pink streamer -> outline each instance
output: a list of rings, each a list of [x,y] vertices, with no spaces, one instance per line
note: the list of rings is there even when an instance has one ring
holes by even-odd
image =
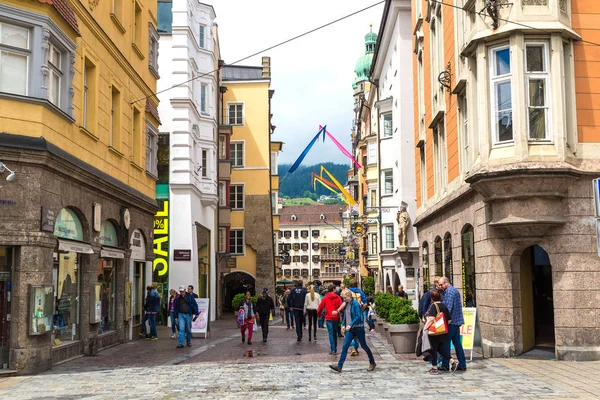
[[[327,136],[328,136],[343,154],[354,162],[358,169],[362,168],[358,161],[354,158],[352,154],[345,149],[333,136],[333,135],[326,131]],[[319,130],[321,130],[323,126],[319,125]]]

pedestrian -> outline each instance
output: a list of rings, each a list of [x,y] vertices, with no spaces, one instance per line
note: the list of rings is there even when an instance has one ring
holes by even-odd
[[[142,331],[138,334],[143,338],[148,338],[151,336],[146,328],[146,323],[148,320],[148,315],[146,312],[146,307],[148,300],[149,295],[152,289],[152,285],[148,285],[146,289],[147,291],[142,307],[143,311],[143,315],[141,324],[142,326]]]
[[[178,340],[178,344],[177,348],[184,348],[184,339],[186,339],[187,346],[191,347],[192,332],[191,331],[192,316],[197,317],[199,314],[197,302],[191,293],[187,292],[185,286],[179,286],[179,295],[175,304],[175,319],[178,324],[179,333]]]
[[[408,295],[404,290],[402,285],[400,285],[396,288],[398,289],[396,293],[395,292],[395,297],[404,298],[404,299],[408,299]]]
[[[260,324],[262,332],[263,342],[266,343],[268,335],[269,327],[269,323],[270,317],[272,312],[274,312],[275,306],[273,300],[269,295],[268,288],[264,287],[262,291],[262,296],[257,299],[256,306],[256,314],[258,317],[258,321]]]
[[[283,324],[285,324],[285,307],[283,302],[284,296],[283,294],[282,294],[277,297],[279,306],[280,314],[281,319]]]
[[[389,294],[394,295],[394,294],[393,290],[391,286],[387,286],[387,294]]]
[[[447,277],[442,277],[439,282],[439,284],[444,291],[443,299],[443,303],[447,308],[449,312],[450,318],[448,318],[448,339],[446,340],[444,348],[449,355],[451,343],[453,344],[458,360],[458,365],[455,371],[466,371],[466,360],[460,337],[460,328],[464,323],[462,308],[462,303],[460,294],[457,289],[451,285]],[[449,361],[449,357],[443,356],[442,370],[448,371],[450,366]]]
[[[304,306],[305,298],[307,293],[305,288],[302,286],[303,282],[299,279],[296,284],[296,287],[291,290],[288,299],[288,304],[291,310],[293,311],[295,320],[297,339],[297,341],[301,341],[303,335],[302,331],[304,312]]]
[[[348,289],[352,292],[353,297],[357,302],[363,313],[363,317],[362,320],[364,321],[366,315],[365,311],[366,311],[367,298],[363,291],[358,288],[358,283],[356,279],[352,279],[349,284],[350,288]],[[358,337],[355,337],[351,345],[350,350],[350,356],[359,356],[358,345],[359,347]],[[338,308],[337,313],[341,313],[345,308],[348,303],[344,301],[344,303]]]
[[[321,301],[317,310],[317,313],[325,312],[325,317],[328,333],[330,345],[330,355],[337,355],[338,332],[341,336],[339,321],[340,321],[339,316],[336,312],[335,316],[332,312],[336,310],[341,306],[342,302],[339,296],[334,292],[336,287],[332,284],[328,286],[327,293]]]
[[[374,298],[370,297],[367,300],[367,324],[369,325],[370,331],[370,332],[374,332],[375,328],[373,320],[373,315],[375,314],[374,307]]]
[[[244,298],[240,304],[239,308],[243,310],[244,316],[244,322],[241,326],[242,343],[244,343],[246,339],[246,335],[245,334],[247,329],[248,335],[248,345],[252,344],[251,340],[253,335],[253,327],[255,323],[256,308],[252,300],[250,291],[247,291]]]
[[[178,296],[177,292],[173,289],[171,289],[170,292],[170,296],[168,306],[168,310],[170,318],[171,324],[172,333],[171,338],[174,338],[173,339],[177,337],[177,325],[175,322],[176,317],[175,316],[175,309],[176,303]]]
[[[375,369],[376,365],[372,352],[366,343],[364,326],[363,313],[360,305],[350,290],[343,290],[342,296],[346,302],[346,306],[343,313],[343,324],[342,329],[345,333],[345,338],[340,358],[337,364],[330,365],[330,368],[338,372],[342,371],[343,365],[346,358],[347,352],[350,347],[352,341],[356,338],[368,356],[369,362],[369,366],[368,371],[372,371]]]
[[[322,310],[324,311],[318,313],[318,328],[321,329],[325,329],[325,310]],[[320,293],[320,301],[318,302],[322,301],[325,296],[327,292],[327,289],[323,289]]]
[[[191,294],[194,298],[198,298],[199,296],[195,293],[194,292],[194,286],[190,285],[189,284],[187,290],[189,294]]]
[[[319,306],[320,302],[320,297],[316,292],[315,294],[314,285],[311,285],[308,293],[305,298],[304,307],[304,313],[307,314],[308,322],[308,331],[309,337],[308,341],[310,342],[313,336],[315,341],[317,340],[317,310]]]
[[[290,325],[292,329],[294,329],[294,316],[292,311],[289,307],[288,300],[291,290],[287,288],[284,294],[282,302],[284,306],[285,310],[285,318],[287,326],[286,330],[290,330]]]
[[[438,374],[439,370],[437,363],[438,353],[440,353],[444,360],[451,360],[450,369],[453,373],[457,368],[457,363],[451,359],[449,343],[448,339],[449,333],[438,335],[428,335],[431,347],[432,367],[428,372],[430,374]],[[427,321],[423,329],[425,331],[433,324],[437,315],[443,313],[447,321],[451,321],[451,314],[445,304],[442,303],[440,291],[436,290],[432,290],[430,293],[431,304],[427,314]]]
[[[419,316],[424,323],[425,321],[426,315],[429,309],[431,304],[430,295],[430,291],[427,291],[422,297],[419,306]],[[440,295],[442,295],[442,288],[439,283],[441,277],[434,277],[434,288],[440,292]]]
[[[160,310],[160,296],[158,292],[153,285],[146,299],[146,306],[145,306],[147,318],[150,330],[149,336],[146,337],[146,339],[151,340],[158,340],[157,330],[156,325],[156,315]]]

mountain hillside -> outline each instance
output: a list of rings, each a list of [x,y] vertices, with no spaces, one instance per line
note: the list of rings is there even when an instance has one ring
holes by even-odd
[[[347,180],[347,172],[350,167],[346,164],[338,164],[329,162],[321,164],[309,166],[305,166],[301,165],[294,173],[288,175],[282,183],[281,181],[291,166],[291,164],[279,164],[280,186],[279,197],[299,198],[302,197],[317,197],[321,195],[333,196],[333,193],[318,183],[316,192],[313,188],[311,174],[313,172],[319,175],[321,165],[325,167],[342,185],[345,185]],[[308,196],[306,192],[309,192],[313,196]],[[323,175],[329,180],[325,174]]]

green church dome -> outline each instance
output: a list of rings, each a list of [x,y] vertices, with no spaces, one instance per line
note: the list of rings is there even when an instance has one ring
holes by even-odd
[[[369,74],[373,58],[375,47],[377,40],[377,35],[372,30],[372,24],[370,27],[370,31],[365,37],[365,54],[360,57],[357,61],[355,67],[355,71],[356,77],[353,83],[353,88],[356,87],[358,82],[369,79]]]

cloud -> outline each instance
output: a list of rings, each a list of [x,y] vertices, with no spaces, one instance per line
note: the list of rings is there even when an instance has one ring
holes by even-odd
[[[279,162],[293,162],[318,130],[318,124],[327,125],[330,132],[349,150],[353,113],[352,85],[356,60],[365,52],[364,37],[369,30],[369,24],[373,24],[373,31],[377,33],[384,5],[378,6],[241,63],[245,65],[260,65],[262,56],[271,56],[272,86],[275,91],[272,104],[273,110],[273,122],[277,127],[272,139],[285,142]],[[218,0],[213,2],[219,27],[221,58],[230,63],[263,49],[373,4],[377,0],[306,0],[300,3],[277,0]],[[303,162],[307,165],[330,161],[347,163],[348,159],[343,156],[331,142],[318,144]]]

